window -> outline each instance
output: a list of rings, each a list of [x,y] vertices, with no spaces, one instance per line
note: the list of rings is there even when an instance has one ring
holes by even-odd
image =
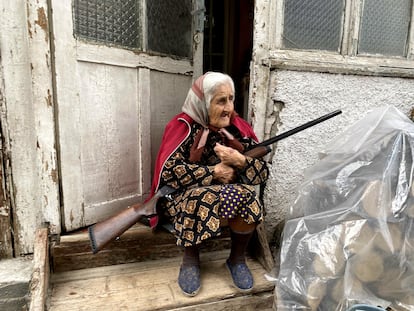
[[[410,23],[412,7],[411,0],[366,0],[364,3],[361,18],[361,24],[359,34],[358,54],[379,54],[393,56],[406,56],[408,48]]]
[[[339,50],[341,35],[341,29],[344,1],[342,0],[327,0],[323,1],[317,0],[285,0],[284,17],[283,44],[285,48],[302,49],[317,49],[335,51]]]
[[[140,50],[188,58],[192,57],[191,31],[192,27],[192,0],[153,0],[149,1],[139,0],[74,0],[73,8],[74,14],[74,33],[78,38],[89,41],[102,43],[106,45],[113,45]]]
[[[283,0],[277,0],[273,8],[276,18],[273,31],[271,62],[274,66],[297,67],[303,66],[317,70],[322,68],[330,71],[328,67],[336,71],[366,73],[384,75],[391,75],[414,76],[414,17],[414,0]]]

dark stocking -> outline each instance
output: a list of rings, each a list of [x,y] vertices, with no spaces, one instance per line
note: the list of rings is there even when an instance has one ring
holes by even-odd
[[[184,251],[183,262],[183,266],[190,266],[199,265],[199,250],[197,246],[188,246],[190,247],[185,247]]]
[[[245,263],[245,255],[248,244],[250,239],[253,234],[254,231],[248,232],[237,232],[231,231],[231,240],[232,240],[230,256],[229,257],[229,261],[231,264],[244,263]]]

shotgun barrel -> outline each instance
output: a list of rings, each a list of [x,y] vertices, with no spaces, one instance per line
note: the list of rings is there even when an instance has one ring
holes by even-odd
[[[306,129],[336,116],[343,112],[340,110],[336,110],[332,112],[310,121],[304,124],[292,129],[285,132],[281,134],[266,140],[251,147],[251,149],[247,150],[244,154],[251,157],[258,158],[262,157],[268,153],[272,150],[270,146],[271,145],[278,141],[288,137]]]

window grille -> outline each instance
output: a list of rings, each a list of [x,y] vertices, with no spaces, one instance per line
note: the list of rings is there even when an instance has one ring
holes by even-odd
[[[365,0],[363,7],[359,40],[358,53],[371,54],[380,54],[392,56],[406,56],[407,50],[408,33],[409,29],[412,0]]]
[[[341,33],[343,14],[344,0],[286,0],[284,7],[284,18],[283,41],[284,47],[296,49],[316,49],[334,51],[339,51],[341,40]]]
[[[313,50],[321,50],[332,51],[346,54],[348,51],[340,51],[344,41],[352,37],[350,44],[355,44],[354,49],[358,54],[392,56],[407,56],[413,0],[367,0],[351,2],[350,0],[284,0],[282,40],[282,47],[288,49]],[[349,18],[354,24],[350,27],[346,27],[345,22],[346,5],[352,8],[348,12]],[[356,38],[350,32],[354,27],[359,27]]]
[[[154,0],[146,1],[146,7],[142,6],[143,0],[74,0],[73,10],[74,20],[74,31],[76,36],[83,39],[108,45],[114,45],[148,51],[188,58],[192,58],[192,0]],[[146,21],[141,20],[143,16],[147,17]],[[145,14],[140,14],[145,10]]]
[[[134,48],[141,48],[141,41],[139,19],[139,3],[135,0],[74,0],[74,26],[75,34],[80,37],[86,39],[107,44],[114,44]]]
[[[152,51],[175,55],[185,57],[191,57],[191,52],[192,38],[191,34],[192,16],[191,17],[192,4],[191,0],[153,0],[147,1],[148,37],[148,49]]]

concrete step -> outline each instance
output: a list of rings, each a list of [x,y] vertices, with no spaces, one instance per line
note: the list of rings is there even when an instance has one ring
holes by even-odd
[[[29,294],[29,289],[33,266],[32,257],[28,256],[17,258],[0,260],[0,310],[15,311],[28,310]]]

